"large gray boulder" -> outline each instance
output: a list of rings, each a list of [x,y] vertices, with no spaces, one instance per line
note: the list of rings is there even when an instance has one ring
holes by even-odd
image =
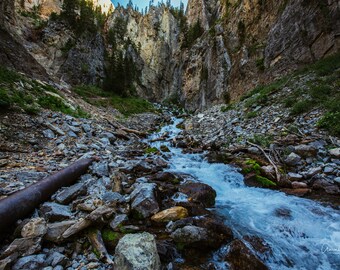
[[[156,242],[154,236],[148,233],[144,232],[139,234],[128,234],[123,237],[119,242],[116,248],[115,253],[114,269],[125,270],[156,270],[161,269],[161,265],[159,256],[157,250]]]

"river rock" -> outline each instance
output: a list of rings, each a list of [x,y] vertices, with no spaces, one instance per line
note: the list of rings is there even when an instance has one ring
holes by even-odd
[[[213,207],[215,204],[216,192],[213,188],[206,184],[202,183],[186,183],[188,184],[184,184],[179,187],[179,192],[186,194],[189,198],[189,201],[195,202],[200,204],[205,207]]]
[[[18,181],[25,183],[29,183],[41,180],[46,177],[48,176],[48,174],[43,172],[40,172],[29,171],[25,172],[18,172],[16,175]]]
[[[152,181],[171,182],[169,183],[176,184],[177,184],[184,179],[181,177],[169,172],[160,172],[156,174],[151,176],[150,179]]]
[[[34,218],[24,225],[21,231],[21,233],[22,237],[27,238],[33,237],[44,236],[47,231],[46,221],[42,218]]]
[[[43,133],[44,137],[50,139],[54,139],[56,137],[53,131],[49,129],[47,129],[43,131]]]
[[[43,216],[51,222],[60,221],[70,219],[72,218],[72,214],[70,210],[69,206],[67,206],[52,202],[46,202],[40,207],[40,211]]]
[[[154,236],[148,233],[144,232],[139,234],[127,234],[121,239],[119,241],[115,251],[114,269],[125,270],[160,270],[161,268],[160,259],[157,250],[156,242]]]
[[[306,183],[294,181],[293,183],[292,181],[292,188],[295,189],[301,189],[308,188],[308,185]]]
[[[35,238],[19,238],[14,240],[0,255],[0,259],[6,258],[7,257],[13,254],[16,254],[16,256],[26,256],[31,255],[40,251],[41,249],[41,237],[37,237]]]
[[[40,269],[46,266],[47,266],[46,259],[46,255],[44,254],[40,254],[36,255],[33,255],[21,258],[13,265],[12,270],[33,270]]]
[[[167,231],[172,232],[172,236],[176,242],[185,241],[183,242],[190,246],[199,248],[216,249],[220,247],[221,245],[231,241],[233,237],[232,231],[221,221],[212,218],[204,217],[191,217],[172,222],[167,225]],[[196,232],[201,231],[205,233],[198,237],[195,241],[191,239],[193,239]],[[193,236],[187,240],[185,239],[180,239],[186,234]],[[200,228],[201,229],[189,228],[183,230],[179,230],[187,226],[191,226]]]
[[[152,220],[156,222],[166,222],[173,221],[181,219],[188,217],[188,212],[185,208],[180,206],[176,206],[162,211],[152,216],[151,219]]]
[[[294,153],[290,153],[285,160],[285,163],[290,166],[295,166],[301,161],[301,157],[298,155]]]
[[[72,200],[78,196],[86,194],[86,185],[83,183],[78,183],[64,189],[56,195],[56,201],[62,204],[67,204],[71,202]]]
[[[151,216],[159,211],[159,206],[157,200],[156,202],[155,193],[156,185],[151,183],[142,183],[138,185],[137,186],[131,194],[130,196],[132,201],[131,206],[132,210],[134,211],[136,219],[137,218],[146,218]]]
[[[232,270],[254,270],[252,269],[261,270],[268,270],[269,268],[258,258],[251,251],[242,241],[237,239],[233,241],[230,245],[228,253],[225,258],[229,265],[229,269]]]
[[[208,233],[206,229],[199,227],[191,225],[187,225],[174,231],[171,235],[171,236],[174,240],[176,242],[188,245],[192,244],[196,244],[204,242],[208,239]]]

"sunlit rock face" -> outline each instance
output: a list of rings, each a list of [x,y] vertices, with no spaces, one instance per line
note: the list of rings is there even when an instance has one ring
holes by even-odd
[[[100,6],[103,13],[108,13],[111,9],[112,11],[114,10],[114,6],[110,0],[94,0],[94,4]]]

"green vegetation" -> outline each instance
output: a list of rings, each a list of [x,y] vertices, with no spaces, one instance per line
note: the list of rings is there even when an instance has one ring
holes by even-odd
[[[286,86],[297,88],[280,102],[286,107],[290,109],[291,116],[297,116],[317,108],[324,110],[324,115],[319,121],[318,126],[327,130],[332,134],[338,136],[340,135],[340,90],[340,53],[333,55],[301,69],[270,84],[258,86],[241,98],[241,100],[246,100],[244,105],[248,108],[260,105],[267,105],[269,100],[270,95],[282,89]],[[307,78],[307,82],[303,82],[303,86],[295,87],[301,78]]]
[[[273,141],[273,137],[269,135],[255,134],[254,133],[253,138],[250,138],[249,141],[255,144],[259,145],[263,147],[268,147]]]
[[[257,116],[257,112],[253,111],[249,112],[245,115],[246,120],[247,119],[255,118]]]
[[[185,34],[185,38],[182,44],[182,47],[185,48],[191,48],[195,41],[200,37],[201,37],[204,32],[204,30],[201,26],[200,20],[198,20],[192,25],[191,25]]]
[[[53,111],[60,112],[77,117],[89,117],[89,115],[79,107],[74,110],[71,106],[68,105],[62,97],[57,94],[57,90],[49,85],[40,83],[29,79],[15,72],[0,66],[0,110],[16,109],[20,108],[28,114],[37,114],[42,108],[49,109]]]
[[[150,148],[146,148],[144,152],[146,153],[144,154],[154,154],[159,152],[159,150],[155,147],[148,147]]]
[[[245,164],[246,164],[245,168],[243,168],[243,173],[247,174],[251,173],[255,173],[255,180],[264,187],[275,187],[277,184],[269,179],[265,177],[261,176],[261,167],[259,163],[252,159],[248,159],[250,160],[247,160]]]
[[[120,236],[120,234],[111,230],[107,229],[104,229],[102,232],[102,237],[105,242],[109,242],[118,241]]]
[[[84,98],[84,100],[91,104],[96,106],[107,107],[111,106],[116,109],[125,116],[147,112],[157,112],[153,105],[149,102],[140,98],[136,97],[123,97],[119,96],[114,93],[106,91],[98,87],[89,85],[89,86],[82,85],[84,86],[77,86],[72,90],[79,95]]]

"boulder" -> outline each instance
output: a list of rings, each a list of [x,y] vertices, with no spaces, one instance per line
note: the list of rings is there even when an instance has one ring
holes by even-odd
[[[213,207],[215,204],[216,192],[213,188],[206,184],[202,183],[186,183],[188,184],[184,184],[179,187],[179,192],[186,194],[189,198],[189,202],[190,201],[200,204],[205,207]]]
[[[152,216],[151,219],[152,220],[156,222],[165,222],[174,221],[188,217],[188,212],[186,208],[180,206],[176,206],[162,211]]]
[[[292,181],[292,188],[295,189],[299,189],[308,188],[308,185],[306,183],[294,181],[293,183]]]
[[[155,184],[147,183],[142,183],[138,185],[137,186],[131,194],[130,196],[132,201],[131,206],[132,210],[134,213],[135,218],[141,219],[150,217],[151,216],[159,211],[159,206],[156,200],[155,195],[155,190],[156,186]]]
[[[115,251],[114,269],[125,270],[160,270],[161,266],[160,259],[157,250],[156,242],[154,236],[148,233],[144,232],[139,234],[127,234],[119,241]]]
[[[66,220],[70,219],[72,218],[72,214],[70,210],[69,206],[67,206],[52,202],[46,202],[40,207],[40,211],[43,216],[48,220],[51,222]]]
[[[261,270],[267,270],[269,269],[257,256],[253,254],[249,248],[240,240],[237,239],[232,242],[229,248],[229,250],[225,258],[229,265],[229,269],[232,270],[254,270],[252,269]]]
[[[177,242],[185,245],[186,246],[202,249],[203,248],[208,249],[217,249],[223,244],[230,242],[233,238],[232,231],[228,227],[224,225],[222,221],[207,217],[202,217],[198,218],[191,217],[172,222],[167,225],[167,231],[172,232],[171,237]],[[200,232],[199,236],[196,237],[196,233]]]

